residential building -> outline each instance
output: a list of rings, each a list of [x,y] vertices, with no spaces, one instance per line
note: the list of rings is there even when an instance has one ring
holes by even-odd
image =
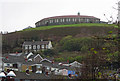
[[[60,16],[56,16],[45,18],[35,23],[36,27],[45,26],[56,25],[60,25],[73,24],[86,23],[100,23],[100,19],[93,16],[80,15],[80,13],[77,14],[79,15],[70,15]]]
[[[27,54],[31,52],[34,52],[47,49],[52,49],[52,45],[51,41],[35,41],[29,42],[31,41],[25,41],[22,46],[22,49],[23,53]]]

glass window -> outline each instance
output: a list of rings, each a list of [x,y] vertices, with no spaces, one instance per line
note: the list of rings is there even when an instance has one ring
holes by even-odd
[[[25,49],[28,49],[28,45],[25,45]]]
[[[37,45],[37,49],[40,49],[40,45]]]
[[[44,48],[44,45],[42,45],[42,48]]]
[[[73,17],[73,21],[74,23],[74,19]]]
[[[32,49],[32,47],[33,46],[29,45],[29,49]]]
[[[36,45],[33,45],[33,49],[36,49]]]
[[[48,48],[48,45],[46,45],[46,48]]]
[[[59,20],[62,22],[62,19]]]
[[[87,22],[89,22],[89,19],[87,19]]]
[[[69,22],[71,20],[69,17]]]
[[[74,20],[76,23],[76,18]]]
[[[58,23],[58,18],[57,21]]]
[[[37,65],[37,68],[40,68],[40,65]]]
[[[65,21],[63,18],[63,23]]]
[[[68,19],[65,20],[68,22]]]

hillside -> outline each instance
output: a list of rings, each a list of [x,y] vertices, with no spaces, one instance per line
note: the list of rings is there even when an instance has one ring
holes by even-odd
[[[3,52],[6,52],[11,51],[15,48],[17,47],[21,48],[23,42],[26,41],[30,41],[34,40],[38,41],[42,39],[45,40],[50,40],[54,42],[52,43],[55,43],[59,41],[64,37],[70,35],[74,37],[85,37],[98,36],[102,36],[102,37],[106,35],[108,35],[109,30],[110,31],[113,31],[113,34],[117,34],[117,29],[115,25],[101,24],[74,24],[72,25],[64,25],[52,26],[42,27],[29,29],[17,32],[15,32],[3,35]]]
[[[40,27],[27,29],[26,29],[22,31],[27,31],[40,30],[45,30],[55,28],[68,27],[84,27],[82,26],[87,27],[95,26],[99,27],[97,26],[108,27],[113,26],[114,27],[118,27],[116,25],[112,24],[104,24],[100,23],[102,24],[96,23],[82,23],[80,24],[75,24],[65,25],[61,25],[47,26],[42,26]]]

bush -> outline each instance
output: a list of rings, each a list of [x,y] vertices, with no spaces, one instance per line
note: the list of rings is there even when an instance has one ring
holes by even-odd
[[[61,57],[62,58],[56,58],[53,60],[60,62],[66,61],[65,60],[65,59]]]
[[[60,42],[60,45],[62,45],[61,48],[61,50],[74,51],[84,51],[85,52],[87,50],[91,47],[91,44],[93,40],[92,39],[88,37],[80,38],[74,38],[70,39],[72,37],[68,36],[70,37],[66,37],[69,38],[69,40],[65,40],[65,37],[63,42],[63,38]]]
[[[54,49],[46,49],[48,50],[44,50],[43,53],[44,55],[51,56],[55,55],[56,53]]]
[[[18,53],[22,52],[22,48],[21,47],[17,47],[13,49],[13,52],[20,52]]]
[[[79,62],[81,62],[83,60],[83,56],[76,56],[74,59]]]

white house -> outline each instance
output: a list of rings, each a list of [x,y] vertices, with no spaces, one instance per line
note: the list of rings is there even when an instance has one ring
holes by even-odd
[[[34,51],[34,52],[47,49],[52,49],[52,45],[51,41],[33,41],[31,42],[28,41],[24,42],[22,47],[23,51],[23,53],[27,54]]]

